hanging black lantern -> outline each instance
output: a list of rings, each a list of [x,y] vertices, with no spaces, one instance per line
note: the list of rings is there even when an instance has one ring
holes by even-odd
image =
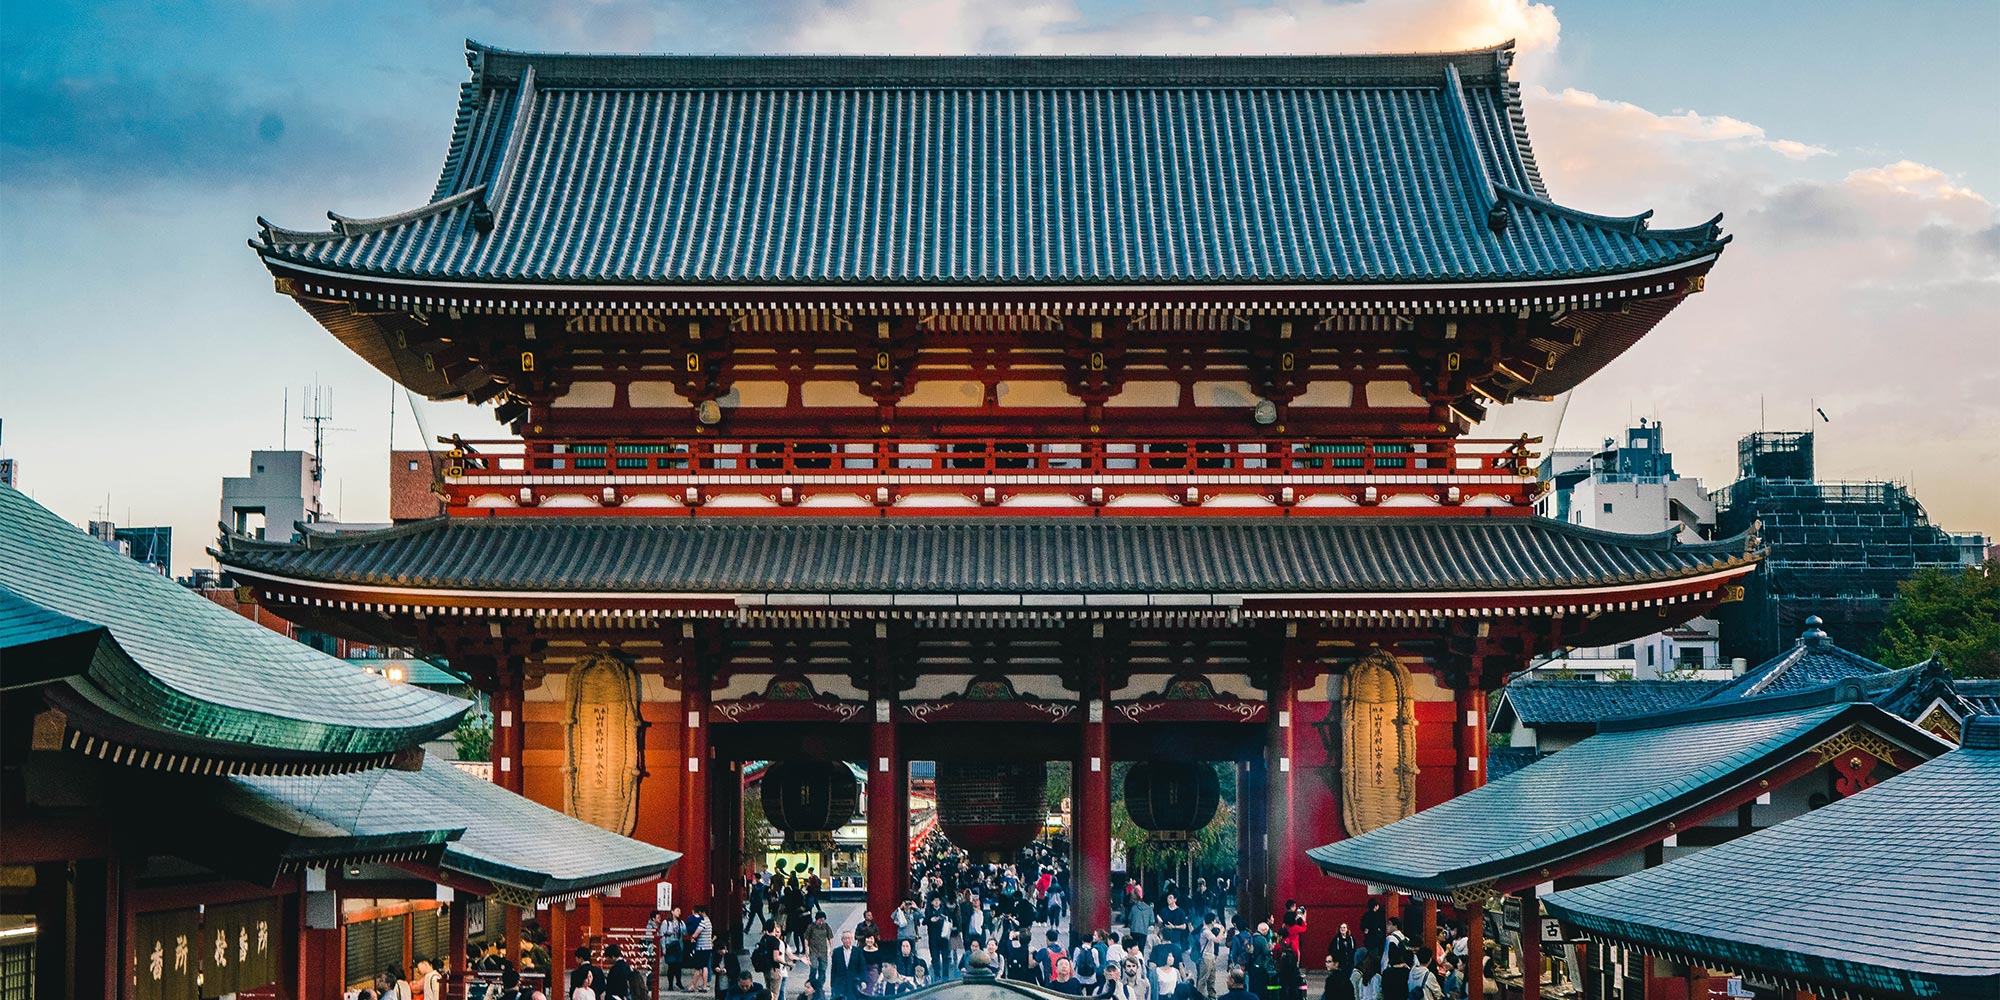
[[[766,817],[772,826],[785,834],[787,846],[823,845],[831,842],[831,833],[852,819],[859,805],[860,785],[852,770],[843,762],[791,761],[772,764],[761,781],[760,797]]]
[[[1127,811],[1136,825],[1154,835],[1156,840],[1185,840],[1194,832],[1206,827],[1216,815],[1220,802],[1220,787],[1213,766],[1206,762],[1141,762],[1133,764],[1126,774],[1124,789]]]
[[[936,782],[939,820],[943,833],[952,843],[978,855],[1006,858],[1038,838],[1047,819],[1045,764],[1040,761],[1003,763],[938,763]]]

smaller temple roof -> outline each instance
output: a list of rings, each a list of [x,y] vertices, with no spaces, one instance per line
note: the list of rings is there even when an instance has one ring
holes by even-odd
[[[680,853],[617,834],[555,811],[465,772],[427,755],[420,770],[301,776],[238,776],[221,793],[222,808],[276,830],[293,831],[300,836],[293,850],[310,850],[314,838],[343,840],[431,830],[464,831],[448,842],[438,865],[447,872],[487,881],[536,900],[547,901],[661,876],[681,857]]]
[[[1966,723],[1962,748],[1803,816],[1656,868],[1545,897],[1547,911],[1576,929],[1682,962],[1776,978],[1785,986],[1825,996],[2000,998],[2000,770],[2000,717],[1978,717]]]
[[[1987,712],[1964,688],[1980,682],[1956,681],[1936,657],[1904,668],[1892,668],[1835,645],[1821,626],[1821,620],[1813,615],[1795,647],[1715,689],[1703,700],[1714,703],[1778,696],[1848,682],[1855,683],[1869,700],[1904,719],[1923,724],[1925,713],[1935,705],[1941,705],[1956,721]]]
[[[226,538],[219,559],[232,570],[257,577],[379,588],[505,592],[632,593],[667,592],[734,598],[744,593],[909,595],[1239,593],[1264,595],[1582,588],[1676,580],[1751,564],[1759,555],[1747,538],[1688,544],[1668,533],[1621,535],[1539,518],[977,518],[549,518],[438,518],[371,532],[308,533],[296,544]]]
[[[1598,734],[1471,791],[1382,828],[1309,851],[1310,856],[1325,872],[1364,883],[1438,895],[1481,883],[1546,882],[1546,870],[1662,824],[1772,772],[1839,733],[1862,724],[1926,758],[1947,748],[1933,737],[1863,700],[1855,690],[1827,688],[1799,695],[1696,708],[1600,724]]]
[[[1821,627],[1821,618],[1808,617],[1806,629],[1792,648],[1753,668],[1710,695],[1711,700],[1723,700],[1769,694],[1784,694],[1813,688],[1851,678],[1867,678],[1890,671],[1889,667],[1836,645]]]
[[[228,611],[102,545],[11,487],[0,487],[0,648],[6,671],[0,687],[44,686],[50,704],[65,713],[69,747],[171,770],[258,767],[368,766],[451,730],[470,705],[461,700],[376,678]]]
[[[1519,679],[1507,684],[1493,710],[1496,726],[1509,712],[1529,728],[1571,726],[1592,728],[1605,719],[1643,715],[1682,707],[1707,696],[1727,682],[1715,681],[1631,680],[1615,681]]]
[[[2000,715],[2000,679],[1967,680],[1956,679],[1953,684],[1958,693],[1964,697],[1978,715]]]

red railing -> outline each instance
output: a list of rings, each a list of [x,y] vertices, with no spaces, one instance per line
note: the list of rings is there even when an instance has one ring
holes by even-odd
[[[454,441],[443,470],[447,481],[523,483],[546,477],[727,476],[797,477],[854,476],[1042,476],[1068,481],[1095,476],[1178,474],[1269,476],[1296,474],[1429,477],[1446,476],[1533,476],[1536,456],[1526,441],[1449,439],[1376,439],[1243,441],[1186,439],[1052,441],[1045,439],[823,440],[696,439],[674,440]]]

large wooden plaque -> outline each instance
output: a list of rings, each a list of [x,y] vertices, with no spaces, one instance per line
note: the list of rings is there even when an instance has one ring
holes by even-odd
[[[1341,712],[1343,744],[1342,816],[1349,835],[1358,835],[1412,815],[1415,809],[1416,725],[1412,709],[1411,676],[1394,656],[1375,648],[1349,669]]]
[[[623,835],[630,835],[635,828],[639,781],[642,775],[640,696],[638,678],[629,666],[609,655],[600,655],[587,660],[569,674],[569,709],[567,722],[566,811],[576,818]]]

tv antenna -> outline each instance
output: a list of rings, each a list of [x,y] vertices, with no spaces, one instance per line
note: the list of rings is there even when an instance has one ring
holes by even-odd
[[[348,428],[328,426],[332,418],[333,405],[331,388],[316,382],[302,391],[302,421],[311,425],[313,433],[313,453],[315,460],[311,478],[316,484],[322,481],[325,464],[325,435],[330,432],[343,432],[353,430]]]

